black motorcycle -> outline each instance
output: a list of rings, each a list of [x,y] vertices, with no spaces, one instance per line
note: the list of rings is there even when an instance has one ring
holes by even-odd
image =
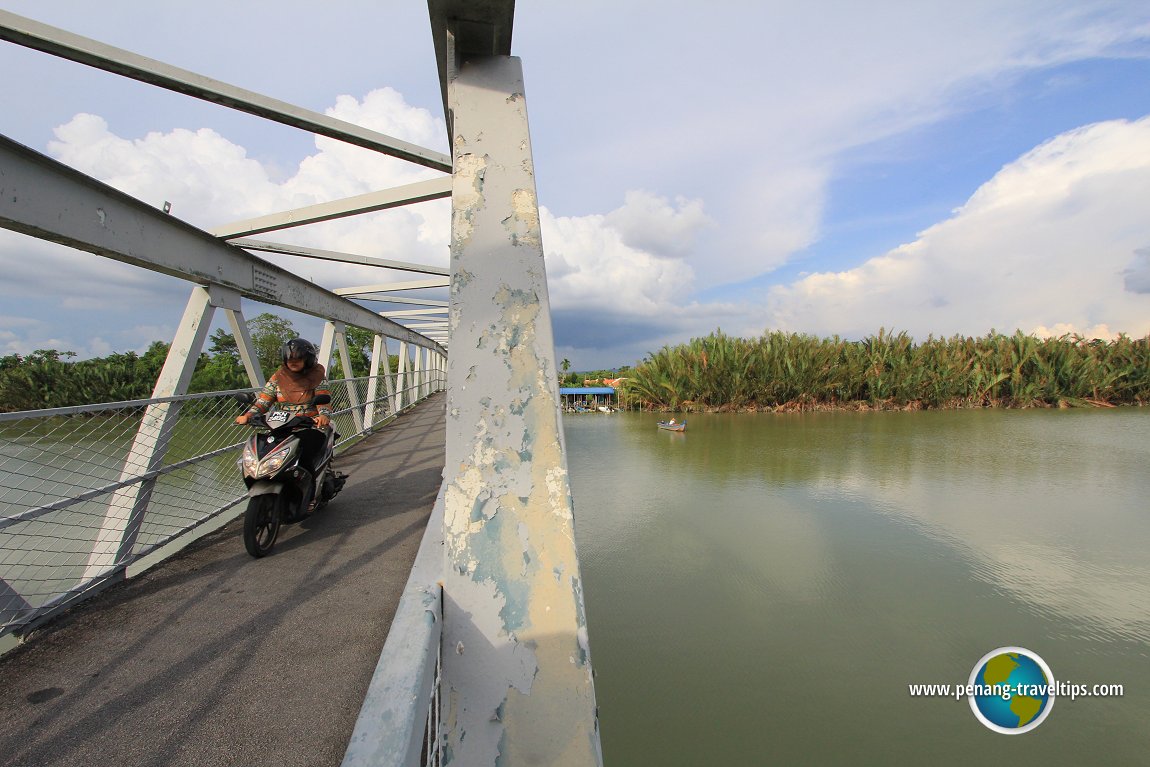
[[[347,476],[334,470],[332,462],[337,434],[330,424],[325,430],[317,428],[312,417],[279,411],[264,414],[253,413],[247,423],[261,430],[249,437],[238,463],[248,490],[249,500],[244,519],[244,542],[249,555],[259,558],[271,553],[281,525],[302,521],[327,504],[344,486]],[[329,404],[330,396],[320,395],[313,399],[312,405]],[[241,401],[251,402],[255,398],[241,396]]]

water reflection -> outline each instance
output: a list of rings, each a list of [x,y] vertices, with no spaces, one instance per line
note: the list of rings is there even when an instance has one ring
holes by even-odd
[[[869,510],[896,519],[969,559],[972,573],[1030,603],[1124,637],[1150,641],[1150,571],[1145,548],[1150,539],[1150,515],[1144,512],[1150,489],[1143,470],[1150,462],[1150,415],[1136,410],[1118,413],[991,412],[694,416],[690,435],[648,434],[640,428],[627,428],[621,445],[630,479],[659,477],[658,502],[641,505],[651,514],[669,498],[698,498],[702,508],[722,489],[770,493],[769,514],[707,516],[695,533],[722,541],[785,540],[788,544],[767,563],[760,558],[757,566],[774,572],[768,580],[798,595],[816,588],[827,559],[819,530],[818,504],[861,503]],[[568,418],[567,429],[577,435],[591,422]],[[732,504],[752,507],[767,497]],[[643,416],[628,415],[621,418],[639,422]]]
[[[909,700],[904,683],[964,680],[976,658],[999,645],[1035,646],[1061,677],[1150,689],[1150,674],[1138,660],[1150,652],[1150,524],[1143,500],[1150,494],[1150,411],[1117,411],[748,415],[695,415],[685,436],[656,432],[653,417],[634,413],[564,419],[608,756],[632,764],[702,764],[725,758],[758,761],[756,752],[737,749],[730,741],[758,742],[767,726],[777,762],[835,760],[851,752],[863,762],[929,754],[933,763],[962,763],[972,755],[1035,757],[1068,764],[1089,754],[1079,729],[1045,726],[1040,749],[983,740],[968,712]],[[1053,716],[1091,730],[1119,712],[1095,703],[1068,705]],[[1150,745],[1144,735],[1124,731],[1107,737],[1111,753],[1133,755]],[[1124,714],[1150,715],[1146,691],[1122,700]],[[669,739],[645,723],[652,716],[682,725],[683,733]],[[875,691],[864,707],[842,683]],[[907,725],[928,729],[929,739],[907,738]],[[816,720],[842,723],[832,731],[811,724]]]

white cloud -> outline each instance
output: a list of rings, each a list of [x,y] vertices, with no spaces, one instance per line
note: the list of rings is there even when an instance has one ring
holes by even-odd
[[[618,232],[624,244],[630,247],[667,256],[681,257],[690,254],[697,233],[702,229],[714,225],[713,220],[703,212],[703,200],[678,197],[673,203],[665,198],[642,190],[631,190],[626,193],[624,205],[606,215],[604,222]]]
[[[318,151],[301,162],[298,173],[284,185],[286,189],[320,200],[347,197],[436,177],[443,173],[322,136],[314,141]],[[407,105],[401,94],[390,88],[383,88],[369,92],[361,102],[348,94],[337,97],[335,107],[326,110],[326,114],[425,147],[446,147],[446,127],[442,119],[433,117],[428,110]]]
[[[129,140],[113,134],[102,117],[82,113],[55,130],[56,140],[49,143],[49,153],[61,161],[159,208],[165,200],[173,203],[172,215],[204,228],[384,189],[435,176],[438,172],[331,139],[316,137],[316,152],[300,160],[296,171],[282,182],[274,179],[277,174],[249,156],[246,150],[209,129],[149,133],[143,139]],[[423,203],[368,215],[274,233],[275,239],[357,254],[440,265],[446,264],[449,211],[444,203]],[[395,90],[385,88],[369,92],[362,101],[342,95],[328,114],[422,145],[445,145],[445,126],[425,109],[409,106]],[[334,286],[362,283],[367,269],[310,262],[305,268],[322,282]],[[294,269],[299,260],[273,258],[277,262]]]
[[[765,309],[733,304],[709,304],[691,300],[706,264],[691,244],[713,224],[700,199],[669,199],[644,191],[628,192],[624,205],[605,214],[563,217],[541,209],[552,305],[567,348],[615,347],[614,354],[637,360],[645,351],[720,327],[737,334],[752,334],[770,326],[822,334],[865,335],[884,327],[908,330],[916,336],[1022,329],[1042,335],[1075,332],[1106,337],[1122,331],[1140,335],[1150,331],[1149,296],[1138,292],[1150,231],[1140,205],[1150,191],[1150,119],[1092,125],[1057,137],[1002,169],[948,219],[922,232],[915,241],[844,272],[814,274],[770,292]],[[53,151],[90,173],[107,173],[129,193],[158,189],[158,182],[179,170],[200,213],[235,204],[252,183],[262,204],[276,209],[405,182],[428,171],[396,171],[390,158],[360,166],[344,147],[328,145],[303,161],[297,174],[277,185],[243,150],[209,131],[152,134],[136,143],[112,135],[101,119],[80,115],[61,130]],[[296,241],[349,252],[445,264],[448,208],[443,202],[319,225],[294,233]],[[379,280],[378,272],[357,267],[283,258],[279,263],[333,287]],[[30,247],[51,250],[49,257],[88,280],[107,270],[98,258],[39,243]],[[403,109],[393,92],[359,101],[340,100],[347,117],[363,117],[353,109]],[[63,306],[94,310],[109,297],[99,289],[80,290],[64,298]],[[162,278],[121,266],[142,297]],[[814,225],[810,218],[775,236],[792,241],[775,249],[793,248]],[[12,276],[27,283],[60,271],[14,267]],[[94,353],[107,342],[94,340],[65,346]],[[427,139],[427,115],[412,109],[421,132],[411,138]],[[398,133],[396,125],[380,120],[375,127]],[[780,200],[804,197],[779,191]],[[817,174],[807,180],[812,189],[818,186]],[[184,152],[178,164],[168,155]],[[247,215],[268,212],[248,207]]]
[[[694,271],[680,258],[662,256],[628,242],[627,231],[635,239],[642,239],[661,223],[670,223],[687,237],[701,220],[701,206],[685,202],[676,213],[665,200],[641,193],[628,194],[627,204],[605,216],[557,217],[545,207],[541,208],[541,223],[547,260],[549,291],[553,307],[611,311],[651,317],[664,310],[668,303],[685,297],[694,287]]]
[[[1105,323],[1086,328],[1081,328],[1068,323],[1058,323],[1051,327],[1040,325],[1032,329],[1031,334],[1040,338],[1062,337],[1068,335],[1078,335],[1086,338],[1110,341],[1116,338],[1118,334],[1110,329]]]
[[[558,26],[546,8],[522,7],[517,12],[517,41],[526,63],[533,64],[530,95],[549,120],[548,155],[538,165],[545,181],[542,199],[559,211],[568,197],[592,199],[607,190],[639,186],[658,194],[706,199],[708,215],[719,225],[709,236],[708,260],[692,261],[700,287],[730,283],[775,270],[820,238],[827,186],[836,176],[843,154],[1009,97],[1011,86],[1028,73],[1094,57],[1145,56],[1150,28],[1145,3],[1113,2],[971,0],[963,3],[906,3],[864,4],[847,2],[714,4],[662,13],[647,1],[612,6],[612,25],[602,25],[603,3],[589,3],[570,10]],[[595,57],[584,57],[581,46],[590,35],[598,41]],[[573,141],[566,126],[575,125],[591,140]],[[579,67],[547,66],[545,62],[578,60]],[[676,57],[666,50],[691,51]]]
[[[984,333],[993,328],[1003,332],[1111,334],[1122,331],[1139,337],[1150,332],[1150,296],[1129,288],[1129,269],[1150,242],[1150,219],[1145,214],[1145,200],[1150,199],[1150,116],[1140,120],[1099,123],[1062,134],[1006,166],[949,219],[923,231],[915,241],[844,272],[814,274],[770,291],[765,325],[822,334],[865,335],[882,327],[906,330],[916,336]]]
[[[135,139],[116,135],[102,116],[81,113],[57,128],[47,151],[57,159],[156,207],[172,201],[172,215],[202,228],[392,187],[441,174],[434,171],[323,137],[315,138],[315,150],[288,172],[253,159],[247,150],[211,129],[152,132]],[[83,355],[106,354],[109,348],[141,350],[154,340],[169,340],[191,287],[186,282],[31,238],[0,230],[0,253],[6,264],[6,278],[0,292],[24,300],[34,296],[51,297],[57,310],[35,325],[21,327],[5,324],[5,346],[22,353],[51,343]],[[443,266],[448,262],[450,205],[439,200],[270,234],[267,238],[355,254]],[[408,105],[397,91],[382,87],[359,99],[340,95],[328,114],[422,146],[446,147],[445,124],[427,110]],[[262,257],[329,288],[412,278],[408,273],[261,253]],[[87,334],[93,323],[107,329],[100,339]],[[138,325],[142,316],[159,320],[148,326]]]
[[[718,325],[731,332],[754,332],[771,323],[821,332],[873,332],[880,323],[931,333],[973,324],[971,333],[1021,322],[1024,329],[1128,328],[1149,268],[1134,254],[1150,242],[1108,243],[1106,290],[1062,264],[1075,239],[1042,231],[1071,228],[1072,211],[1059,219],[1046,201],[1025,202],[1002,175],[982,190],[1006,210],[999,218],[973,196],[961,213],[924,233],[918,241],[846,272],[817,274],[776,291],[764,308],[698,303],[695,292],[775,270],[820,237],[829,186],[841,170],[842,153],[973,108],[1003,93],[1021,73],[1102,55],[1138,55],[1148,36],[1146,9],[1136,3],[1064,0],[972,1],[964,3],[862,6],[846,2],[685,8],[674,14],[655,13],[649,1],[612,6],[613,25],[602,27],[602,3],[565,10],[562,26],[545,6],[521,7],[516,17],[517,47],[528,74],[534,149],[544,211],[542,217],[553,305],[560,314],[596,313],[603,321],[599,344],[626,337],[646,346],[708,332]],[[101,117],[78,115],[59,130],[49,149],[57,157],[157,206],[170,199],[177,217],[204,227],[410,182],[434,172],[321,137],[304,159],[277,157],[272,145],[238,144],[221,131],[176,129],[132,139],[116,136]],[[276,233],[270,238],[354,253],[445,266],[448,252],[448,204],[440,201]],[[380,88],[359,99],[340,95],[327,113],[426,146],[447,147],[437,91],[414,95],[434,110],[416,108],[394,89]],[[1137,181],[1123,193],[1118,170],[1074,180],[1066,167],[1045,170],[1083,195],[1083,222],[1108,227],[1092,183],[1108,184],[1109,193],[1145,194]],[[375,269],[264,255],[328,287],[383,281]],[[57,255],[40,276],[17,265],[21,286],[52,285],[49,272],[99,282],[101,258]],[[1103,299],[1071,311],[1059,296],[1066,291],[1102,295],[1124,282],[1129,289],[1112,306]],[[667,45],[688,40],[695,55],[667,60]],[[101,297],[85,283],[69,300],[85,306]],[[148,274],[132,294],[143,301],[159,278]],[[581,42],[592,32],[599,43],[597,56],[586,58]],[[1078,249],[1093,256],[1098,236],[1079,236]],[[603,212],[602,203],[635,189],[615,211]],[[182,308],[186,285],[166,290]],[[108,113],[115,126],[142,120]],[[216,72],[248,63],[212,61]],[[655,72],[636,61],[668,61]],[[1033,181],[1043,170],[1034,166],[1021,175]],[[285,44],[294,31],[280,28]]]
[[[316,139],[316,152],[300,161],[298,171],[281,182],[242,148],[209,130],[154,133],[135,141],[115,136],[100,117],[79,115],[58,130],[50,149],[59,159],[140,198],[174,201],[174,214],[204,226],[366,192],[434,176],[435,172],[324,138]],[[552,305],[558,311],[596,312],[616,324],[642,328],[642,338],[661,337],[684,326],[673,319],[696,286],[694,268],[688,263],[698,234],[713,226],[700,199],[671,199],[639,190],[627,192],[624,204],[609,213],[566,218],[541,209]],[[449,235],[449,203],[439,201],[275,233],[274,239],[365,255],[446,266]],[[359,101],[343,95],[328,113],[422,145],[443,143],[443,125],[426,111],[409,107],[395,91],[382,88]],[[367,268],[264,254],[267,258],[329,287],[408,278]],[[96,311],[105,297],[101,291],[67,297],[64,307]],[[56,258],[76,258],[92,270],[93,257],[83,254],[57,254]],[[598,333],[597,340],[609,342],[629,332]]]
[[[64,163],[158,208],[166,201],[173,202],[172,214],[198,226],[207,227],[238,217],[249,217],[275,211],[290,197],[278,191],[262,165],[246,156],[246,151],[208,128],[192,131],[180,128],[168,133],[149,132],[143,139],[128,140],[111,133],[105,120],[97,115],[80,114],[55,130],[56,139],[48,144],[48,153]],[[299,197],[296,205],[314,201]]]
[[[208,128],[151,133],[135,140],[113,134],[104,117],[79,113],[57,129],[47,151],[58,160],[157,207],[172,201],[172,215],[203,228],[387,188],[434,176],[437,172],[326,138],[316,138],[316,151],[302,160],[294,172],[277,181],[278,172],[249,157],[247,150]],[[0,254],[5,260],[5,280],[0,293],[14,297],[51,296],[61,315],[44,318],[34,326],[3,325],[14,337],[4,339],[6,348],[21,353],[55,344],[85,356],[108,353],[110,342],[119,350],[145,348],[151,340],[169,340],[191,287],[186,282],[26,236],[0,230]],[[269,238],[355,254],[443,266],[448,262],[449,204],[439,200],[276,233]],[[327,113],[427,147],[446,144],[443,122],[424,110],[407,105],[396,91],[386,88],[370,92],[361,101],[342,95]],[[411,277],[368,267],[265,254],[261,256],[329,288]],[[108,333],[103,340],[84,336],[92,321],[119,323],[124,312],[136,315],[159,312],[165,323]]]

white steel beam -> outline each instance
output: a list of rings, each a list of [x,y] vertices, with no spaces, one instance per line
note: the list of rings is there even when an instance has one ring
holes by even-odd
[[[408,351],[408,344],[404,342],[400,342],[397,364],[396,381],[396,413],[405,408],[410,402],[410,398],[406,391],[408,379],[408,371],[410,367],[410,361]]]
[[[346,329],[343,323],[334,323],[330,322],[326,325],[335,329],[335,344],[338,351],[344,378],[349,379],[356,377],[351,362],[350,352],[346,338]],[[346,388],[353,422],[357,433],[363,431],[363,423],[357,386],[354,382],[349,382]],[[327,339],[327,332],[325,328],[324,338]]]
[[[236,343],[237,349],[249,380],[253,387],[263,387],[264,378],[247,325],[242,312],[242,298],[238,291],[217,284],[207,286],[213,307],[224,309]]]
[[[383,375],[388,394],[389,413],[393,414],[397,413],[396,392],[396,381],[391,370],[390,359],[386,340],[381,336],[377,335],[373,344],[373,359],[378,358],[383,370]]]
[[[376,419],[378,389],[379,381],[383,380],[385,388],[385,395],[389,404],[390,412],[394,412],[395,402],[395,394],[394,383],[391,378],[390,364],[386,344],[386,340],[383,336],[376,334],[373,338],[373,346],[368,386],[366,396],[367,404],[365,410],[365,428],[369,429],[374,426]]]
[[[336,323],[330,322],[325,323],[317,356],[317,362],[325,367],[325,378],[330,374],[331,363],[335,350],[335,335],[337,331],[343,333],[344,326],[341,324],[337,327]]]
[[[81,579],[83,583],[113,574],[130,558],[156,482],[154,478],[118,489],[110,498],[98,533]],[[165,398],[186,393],[210,326],[215,307],[209,290],[197,286],[193,288],[180,325],[170,347],[152,394],[152,398]],[[142,418],[120,476],[120,482],[158,470],[163,462],[183,402],[157,402],[148,406]]]
[[[451,178],[446,176],[388,189],[245,220],[215,227],[207,231],[215,236],[226,239],[280,230],[447,197],[451,194]]]
[[[341,288],[333,290],[336,295],[345,296],[357,296],[361,294],[367,294],[384,293],[390,291],[397,291],[445,287],[450,287],[450,279],[446,277],[437,277],[418,280]]]
[[[444,110],[448,125],[449,135],[454,136],[452,108],[449,102],[449,83],[457,75],[457,63],[467,57],[495,55],[510,56],[514,16],[514,0],[427,0]]]
[[[450,156],[334,118],[228,84],[38,22],[0,9],[0,38],[63,58],[218,104],[287,125],[356,145],[441,171],[450,172],[452,167]]]
[[[430,384],[431,378],[430,374],[431,356],[429,350],[425,348],[417,348],[416,353],[417,363],[419,371],[419,395],[421,399],[430,394]]]
[[[422,305],[427,305],[434,302],[426,301],[401,301],[390,294],[384,294],[358,294],[351,297],[358,301],[368,301],[386,303],[412,303]]]
[[[0,135],[0,227],[205,285],[215,284],[231,288],[247,298],[292,309],[318,317],[339,321],[422,346],[433,342],[372,311],[321,288],[307,280],[224,242],[178,219],[18,143]]]
[[[376,300],[381,302],[408,305],[413,305],[433,307],[449,307],[449,301],[415,298],[408,298],[396,296],[388,296],[370,300]]]
[[[444,474],[443,689],[442,721],[451,723],[444,737],[454,764],[517,767],[542,763],[583,767],[602,765],[580,571],[560,412],[553,338],[522,72],[518,58],[483,54],[463,61],[449,84],[455,163],[451,244],[453,352],[449,360],[446,459]],[[430,6],[452,6],[464,20],[471,3],[435,1]],[[457,28],[448,16],[448,43]]]
[[[238,310],[225,309],[226,316],[237,344],[237,348],[250,383],[253,387],[262,388],[265,382],[248,328],[242,312]]]
[[[249,250],[300,256],[318,259],[380,267],[395,270],[426,274],[449,275],[447,268],[344,253],[289,244],[241,238],[229,238],[229,244]]]
[[[374,424],[376,407],[375,400],[377,395],[379,376],[379,366],[378,349],[383,340],[381,336],[375,335],[373,339],[373,354],[369,364],[368,378],[364,411],[364,429],[371,429]]]
[[[449,310],[446,306],[442,308],[436,308],[418,309],[381,312],[380,315],[387,318],[398,318],[431,315],[441,315],[446,316]]]

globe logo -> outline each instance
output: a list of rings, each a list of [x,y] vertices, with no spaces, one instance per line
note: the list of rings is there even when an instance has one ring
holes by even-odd
[[[1020,647],[1001,647],[986,654],[975,665],[970,677],[968,699],[974,715],[989,729],[1004,734],[1019,734],[1027,732],[1039,726],[1049,714],[1054,702],[1056,684],[1049,666],[1035,653]]]

